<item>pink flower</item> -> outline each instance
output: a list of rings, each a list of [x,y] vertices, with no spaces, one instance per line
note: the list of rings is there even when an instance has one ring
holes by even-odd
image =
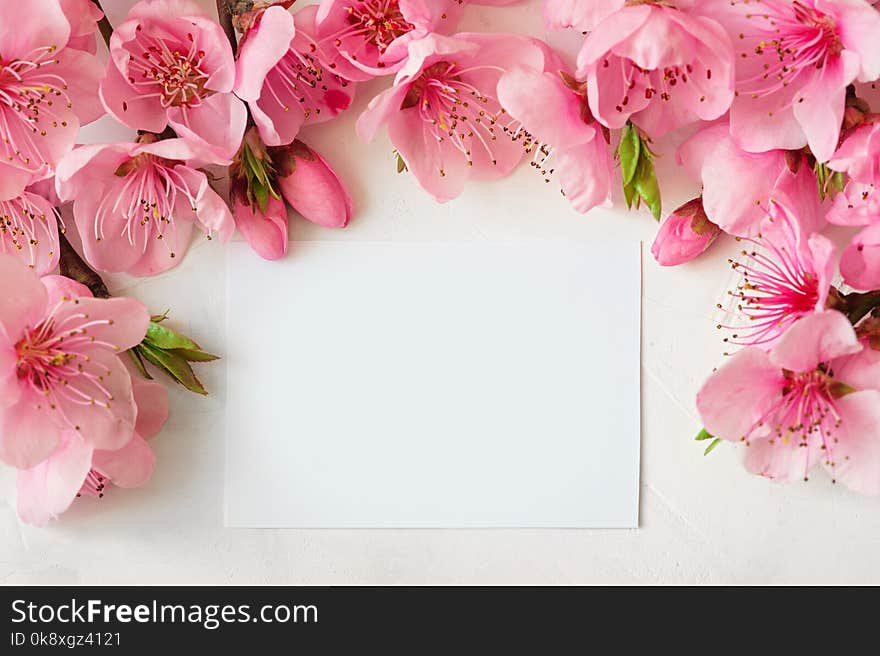
[[[162,385],[135,377],[131,381],[137,412],[135,428],[129,440],[120,448],[113,450],[95,449],[81,434],[74,431],[64,431],[57,447],[48,458],[30,469],[20,470],[17,479],[18,514],[24,522],[42,527],[67,510],[76,498],[84,495],[101,498],[110,484],[125,488],[139,487],[149,480],[155,464],[155,457],[146,440],[160,431],[168,416],[168,393]]]
[[[721,122],[702,129],[682,144],[677,153],[677,161],[693,179],[700,181],[703,186],[703,205],[709,219],[727,233],[738,236],[755,236],[773,198],[784,196],[804,209],[797,217],[807,233],[820,230],[824,225],[823,214],[819,202],[816,179],[802,155],[776,150],[759,153],[745,152],[732,141],[727,122]]]
[[[610,128],[620,128],[630,119],[651,137],[659,137],[671,130],[694,121],[716,119],[727,111],[733,98],[734,64],[733,49],[726,32],[713,20],[689,14],[676,8],[652,4],[640,4],[625,7],[604,19],[588,36],[578,56],[578,77],[587,81],[590,106],[596,119]]]
[[[724,326],[734,331],[732,337],[723,341],[739,345],[760,345],[774,343],[797,319],[826,309],[835,267],[835,251],[833,243],[822,235],[805,231],[792,202],[779,200],[771,203],[769,215],[761,224],[760,233],[754,238],[742,238],[747,245],[742,251],[743,261],[732,262],[733,269],[741,273],[743,279],[735,291],[729,292],[736,315],[743,320],[741,325]]]
[[[307,7],[293,16],[281,6],[273,6],[262,12],[254,26],[248,30],[240,45],[236,69],[235,93],[247,102],[264,143],[272,146],[292,143],[303,124],[322,122],[333,118],[350,106],[354,92],[354,84],[342,78],[330,65],[330,60],[314,37],[315,6]]]
[[[51,175],[57,162],[74,146],[80,125],[98,118],[102,113],[95,92],[102,74],[101,66],[92,55],[68,46],[71,35],[71,27],[57,0],[35,0],[27,5],[27,11],[22,11],[22,3],[11,0],[0,0],[0,14],[6,17],[0,30],[0,200],[18,197],[28,184]]]
[[[721,229],[709,220],[703,208],[702,199],[698,198],[687,203],[676,210],[662,223],[650,250],[655,259],[661,266],[675,266],[692,260],[707,250],[721,233]]]
[[[377,76],[396,73],[407,59],[409,43],[433,33],[442,31],[452,23],[449,13],[457,3],[453,0],[322,0],[316,16],[319,37],[322,41],[333,45],[340,56],[337,72],[349,79],[362,81]]]
[[[701,3],[700,11],[715,18],[736,36],[737,96],[731,107],[731,130],[738,144],[746,150],[756,152],[774,149],[798,149],[807,145],[820,162],[828,161],[836,149],[844,112],[846,87],[855,80],[868,81],[880,77],[880,14],[864,0],[831,1],[827,0],[755,0],[748,1]]]
[[[371,140],[382,123],[387,123],[392,142],[420,185],[440,203],[459,196],[468,177],[491,179],[507,176],[523,157],[524,150],[517,136],[519,125],[506,117],[497,97],[497,84],[502,73],[520,67],[535,70],[544,70],[544,49],[531,39],[509,35],[468,33],[453,38],[434,35],[410,43],[408,60],[396,76],[394,86],[375,97],[357,122],[357,133],[365,140]]]
[[[342,181],[322,156],[302,142],[298,140],[287,146],[269,148],[268,152],[277,172],[277,182],[286,201],[292,208],[309,221],[328,228],[341,228],[346,226],[352,217],[352,200]]]
[[[205,161],[228,162],[238,149],[246,125],[246,110],[242,102],[232,94],[235,72],[232,50],[220,26],[197,6],[186,0],[140,0],[129,12],[127,20],[115,28],[110,43],[111,60],[100,89],[100,97],[107,111],[128,127],[160,134],[169,124],[179,136],[191,141],[202,149],[200,155]]]
[[[868,291],[880,288],[880,223],[875,215],[875,222],[854,236],[851,242],[842,254],[840,264],[840,271],[846,283],[856,289]]]
[[[578,82],[560,66],[556,65],[546,72],[519,68],[506,72],[499,81],[497,87],[498,100],[509,116],[521,126],[518,136],[527,153],[534,153],[532,164],[549,180],[551,175],[557,174],[563,193],[578,212],[586,212],[593,207],[610,205],[613,163],[602,126],[594,121],[588,107],[584,85]]]
[[[47,274],[55,268],[59,259],[59,240],[56,210],[49,201],[31,191],[24,191],[21,195],[13,199],[0,201],[0,253],[16,256],[39,275]]]
[[[16,468],[29,469],[49,457],[64,440],[64,434],[72,432],[95,449],[115,450],[123,446],[130,440],[135,424],[136,412],[130,375],[118,356],[144,339],[149,321],[147,310],[139,301],[126,298],[98,299],[89,297],[85,286],[59,276],[47,276],[41,280],[14,258],[0,255],[0,273],[7,290],[0,298],[0,458]]]
[[[846,317],[837,311],[824,311],[807,316],[792,325],[768,353],[759,347],[749,347],[739,351],[709,377],[697,395],[697,407],[707,431],[721,439],[746,442],[745,466],[751,472],[782,481],[806,478],[815,464],[821,462],[833,478],[855,491],[865,494],[880,494],[880,400],[878,359],[872,349],[864,349]]]
[[[124,143],[83,146],[72,152],[59,166],[56,182],[59,195],[63,200],[73,200],[74,218],[82,240],[85,259],[100,271],[126,271],[135,275],[153,275],[176,266],[188,249],[194,224],[208,234],[216,230],[223,241],[227,240],[234,230],[234,222],[225,201],[211,189],[205,174],[183,163],[196,153],[184,139],[172,139],[152,142],[144,135],[142,143]]]

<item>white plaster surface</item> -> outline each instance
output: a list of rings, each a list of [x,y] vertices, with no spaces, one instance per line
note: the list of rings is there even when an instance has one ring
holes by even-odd
[[[14,513],[14,477],[8,468],[0,469],[0,583],[296,583],[300,584],[387,583],[714,583],[827,582],[880,583],[880,501],[854,495],[818,473],[809,482],[786,487],[746,474],[737,448],[722,444],[707,458],[692,438],[699,428],[692,397],[722,353],[714,308],[732,279],[725,260],[738,250],[731,240],[696,262],[670,271],[656,266],[648,254],[644,257],[641,522],[638,530],[264,530],[223,528],[223,410],[226,399],[224,363],[200,367],[199,373],[212,395],[204,399],[173,388],[171,416],[166,428],[153,442],[159,462],[152,482],[142,490],[115,491],[100,502],[83,500],[46,530],[21,525]],[[359,111],[386,80],[364,85],[353,109],[331,126],[306,131],[303,138],[330,159],[350,186],[358,213],[346,231],[325,231],[292,216],[291,237],[298,240],[427,240],[546,238],[570,238],[586,242],[608,236],[651,242],[657,225],[647,214],[600,210],[583,217],[571,210],[557,189],[525,166],[500,183],[472,185],[456,202],[434,205],[406,175],[397,176],[391,146],[384,134],[368,146],[353,138],[353,123]],[[148,281],[113,276],[112,291],[137,296],[158,312],[170,308],[173,325],[194,337],[208,350],[224,354],[225,253],[218,241],[199,241],[176,270]],[[520,29],[543,37],[538,0],[529,0],[521,8],[468,8],[466,28],[498,31]],[[696,193],[674,168],[672,145],[659,143],[664,202],[669,210]],[[291,346],[288,337],[281,333],[257,358]],[[256,291],[284,300],[283,288]],[[129,1],[112,0],[114,19]],[[340,404],[352,392],[340,381]],[[552,40],[574,43],[578,35],[562,35]],[[601,278],[596,285],[614,285],[614,280]],[[110,132],[106,122],[94,130]],[[297,425],[294,405],[289,420]]]

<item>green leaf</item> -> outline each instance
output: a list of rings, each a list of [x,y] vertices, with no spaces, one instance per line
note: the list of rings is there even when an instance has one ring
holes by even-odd
[[[221,359],[217,356],[200,350],[182,349],[173,349],[171,352],[181,357],[190,362],[211,362]]]
[[[620,163],[624,188],[631,184],[636,173],[639,162],[641,158],[642,142],[637,130],[629,121],[623,128],[620,142],[618,148],[618,158]]]
[[[138,351],[139,345],[134,348],[129,350],[128,352],[139,374],[146,379],[152,380],[152,376],[148,372],[144,363],[142,357]]]
[[[407,166],[404,160],[400,154],[396,152],[397,164],[397,173],[399,174],[407,170]]]
[[[696,441],[701,441],[714,438],[705,428],[702,428],[695,438]]]
[[[623,186],[623,190],[624,196],[628,211],[631,210],[633,206],[633,204],[637,197],[637,193],[635,188],[633,184]]]
[[[178,349],[199,350],[200,347],[194,342],[188,338],[178,333],[155,322],[151,322],[147,330],[145,341],[152,346],[163,350],[172,349]]]
[[[144,342],[137,347],[141,355],[155,366],[161,369],[191,392],[207,396],[207,392],[192,370],[187,360],[177,353],[156,348]]]
[[[705,456],[709,455],[722,440],[719,438],[715,438],[704,451],[704,456]]]

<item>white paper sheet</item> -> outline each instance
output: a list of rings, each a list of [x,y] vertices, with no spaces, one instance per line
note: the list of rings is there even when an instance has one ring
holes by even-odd
[[[640,244],[632,242],[525,242],[413,243],[305,242],[292,244],[292,254],[281,262],[263,262],[242,243],[231,244],[228,261],[226,526],[235,527],[636,527],[638,522],[640,398]]]

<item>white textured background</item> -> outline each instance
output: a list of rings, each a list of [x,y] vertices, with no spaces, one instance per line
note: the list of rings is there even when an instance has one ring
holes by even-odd
[[[553,183],[547,184],[527,166],[502,182],[470,186],[462,198],[441,207],[432,203],[406,175],[397,176],[390,144],[384,135],[368,146],[354,139],[353,122],[372,94],[388,83],[382,80],[363,86],[353,109],[330,126],[306,131],[303,138],[326,155],[349,184],[356,204],[356,218],[346,231],[327,232],[293,216],[290,231],[294,239],[391,240],[560,237],[582,240],[588,253],[591,239],[606,235],[645,240],[644,289],[641,526],[638,530],[237,530],[222,528],[224,402],[226,370],[222,363],[200,367],[198,372],[212,393],[206,400],[173,388],[171,417],[165,430],[152,442],[159,459],[155,476],[146,488],[130,491],[115,490],[102,500],[83,499],[48,529],[36,529],[20,524],[14,512],[14,475],[0,468],[0,583],[336,583],[821,582],[880,582],[880,500],[857,497],[818,474],[808,483],[785,487],[748,475],[740,466],[737,448],[723,444],[707,458],[692,438],[700,426],[692,404],[695,392],[722,352],[714,306],[732,280],[725,260],[738,250],[733,242],[722,243],[700,261],[669,271],[656,266],[646,252],[657,226],[647,214],[597,211],[583,217],[570,209]],[[173,324],[218,354],[224,353],[224,250],[218,242],[198,242],[177,270],[151,280],[111,279],[113,291],[140,297],[156,313],[170,307]],[[538,0],[511,9],[469,8],[464,28],[489,31],[519,30],[543,37]],[[665,206],[668,210],[695,194],[674,170],[671,145],[659,143]],[[254,357],[271,357],[272,349],[290,348],[286,334]],[[131,1],[106,0],[116,20]],[[340,379],[337,393],[341,402],[358,392]],[[284,303],[284,289],[256,290]],[[549,36],[554,43],[576,43],[578,35]],[[291,399],[291,423],[296,428],[295,399]],[[614,285],[613,279],[599,279],[593,284]]]

